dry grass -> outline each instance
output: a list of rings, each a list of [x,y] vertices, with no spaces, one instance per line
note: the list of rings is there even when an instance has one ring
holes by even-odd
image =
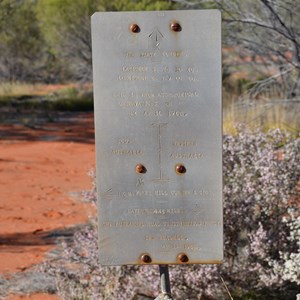
[[[53,93],[68,91],[73,89],[77,89],[88,90],[92,88],[92,84],[88,84],[80,85],[75,83],[63,84],[54,84],[50,85],[44,84],[31,84],[25,83],[14,82],[10,83],[0,83],[0,96],[20,96],[24,95],[37,96],[42,96],[47,95]]]
[[[234,134],[235,130],[236,124],[243,124],[250,129],[256,129],[258,128],[264,131],[279,128],[288,131],[296,135],[300,133],[300,101],[294,100],[286,101],[273,99],[275,100],[269,100],[262,102],[259,101],[246,103],[234,102],[234,101],[229,105],[225,106],[223,110],[223,131],[227,134]]]
[[[39,95],[43,95],[42,90],[43,90],[43,86],[38,84],[28,84],[20,83],[14,82],[16,83],[1,83],[0,86],[0,96],[13,96],[30,95],[35,96]]]
[[[32,93],[33,86],[31,85],[26,84],[26,85],[21,84],[7,83],[4,83],[0,84],[0,96],[10,96],[10,95],[14,96],[18,96],[24,94],[28,94]]]
[[[245,103],[246,102],[241,103],[237,101],[239,96],[237,91],[230,90],[231,92],[224,90],[223,93],[223,132],[226,134],[234,134],[235,132],[236,124],[245,124],[248,128],[253,129],[259,128],[265,131],[265,130],[277,128],[284,129],[296,134],[300,133],[300,100],[296,101],[267,100]],[[92,88],[92,84],[80,85],[74,83],[66,84],[47,85],[45,84],[27,84],[15,82],[16,83],[0,83],[0,99],[3,97],[16,97],[26,95],[35,96],[56,95],[56,98],[61,99],[72,99],[79,95],[81,90],[87,90]],[[69,102],[65,106],[70,107]]]

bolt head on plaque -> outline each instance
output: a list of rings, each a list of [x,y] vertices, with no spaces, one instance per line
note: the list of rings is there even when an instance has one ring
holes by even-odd
[[[147,171],[146,167],[142,164],[137,164],[135,168],[136,172],[140,174],[145,174]]]
[[[130,26],[130,30],[134,33],[139,33],[140,32],[140,28],[137,24],[133,24]]]
[[[182,164],[177,164],[175,168],[177,174],[181,175],[185,174],[187,170],[186,171],[186,167]]]
[[[142,262],[147,264],[152,262],[152,260],[149,254],[142,254],[141,256],[141,260]]]
[[[179,262],[183,263],[187,263],[189,260],[188,256],[184,253],[180,253],[180,255],[179,253],[177,257],[179,261]]]
[[[171,26],[171,30],[173,30],[175,32],[180,32],[182,29],[181,25],[179,23],[175,22],[173,22],[172,24],[171,22],[170,28]]]

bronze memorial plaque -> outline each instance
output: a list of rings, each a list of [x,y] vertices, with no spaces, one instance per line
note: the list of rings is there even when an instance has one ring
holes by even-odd
[[[223,257],[222,176],[221,58],[221,16],[218,10],[189,11],[125,12],[113,12],[95,13],[92,18],[92,30],[97,174],[98,209],[100,262],[104,265],[145,264],[220,263]]]

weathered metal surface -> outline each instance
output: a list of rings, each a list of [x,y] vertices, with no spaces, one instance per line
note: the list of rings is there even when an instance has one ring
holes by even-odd
[[[94,14],[92,18],[92,30],[97,168],[97,177],[100,263],[106,265],[142,264],[220,263],[223,257],[222,186],[221,91],[221,14],[214,10],[199,11],[135,12],[120,13],[110,12]]]

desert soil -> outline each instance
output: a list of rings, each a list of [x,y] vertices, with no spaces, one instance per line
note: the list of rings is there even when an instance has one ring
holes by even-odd
[[[47,252],[55,247],[55,237],[66,228],[78,224],[85,223],[90,215],[95,214],[95,208],[89,204],[80,202],[80,195],[82,191],[90,189],[92,184],[88,172],[95,167],[95,157],[93,118],[91,113],[66,113],[55,116],[55,120],[48,121],[44,118],[32,120],[35,122],[1,122],[0,127],[0,242],[0,276],[8,277],[17,272],[23,272],[35,264],[42,262],[45,258]],[[10,295],[7,300],[28,299],[37,299],[42,300],[59,299],[54,295],[37,294],[33,295]]]

